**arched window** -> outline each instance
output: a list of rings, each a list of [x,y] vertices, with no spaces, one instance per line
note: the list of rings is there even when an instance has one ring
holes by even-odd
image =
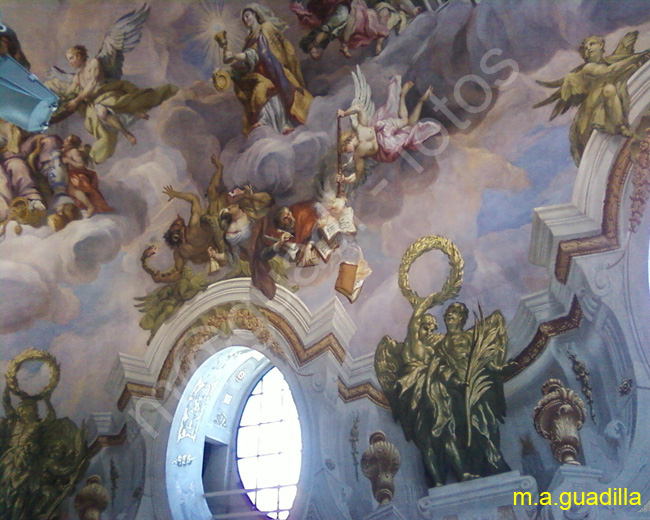
[[[287,519],[297,494],[302,458],[302,437],[298,413],[290,387],[282,373],[271,361],[258,351],[237,346],[238,352],[236,362],[231,363],[228,373],[213,390],[216,398],[212,410],[206,412],[206,431],[203,457],[202,480],[208,507],[214,519],[243,518]]]
[[[237,433],[236,450],[237,469],[244,489],[250,490],[247,495],[257,510],[266,513],[272,519],[286,519],[295,499],[300,472],[302,445],[300,425],[297,412],[289,386],[277,368],[272,368],[259,381],[248,398],[243,410]]]

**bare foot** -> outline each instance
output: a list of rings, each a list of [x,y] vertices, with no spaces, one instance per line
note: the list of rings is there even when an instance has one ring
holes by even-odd
[[[376,43],[375,50],[375,55],[379,55],[382,52],[383,48],[384,38],[379,38]]]
[[[413,86],[414,86],[414,82],[413,81],[409,81],[402,85],[401,93],[404,94],[408,93]]]
[[[130,142],[132,146],[135,146],[137,144],[137,140],[135,136],[132,133],[128,132],[129,133],[125,134],[126,139]]]
[[[421,98],[421,101],[424,102],[428,100],[431,96],[433,93],[433,87],[431,86],[429,86]]]
[[[352,56],[349,51],[347,44],[343,43],[342,43],[339,50],[346,58],[351,58]]]
[[[291,134],[294,130],[294,128],[288,127],[282,131],[283,136],[284,135],[288,135]]]
[[[135,114],[133,115],[139,119],[148,120],[150,119],[150,116],[145,112],[139,112]]]
[[[264,125],[262,124],[264,123],[259,122],[258,122],[251,126],[251,131],[255,129],[259,128]]]
[[[95,213],[95,211],[96,211],[94,206],[89,206],[87,209],[86,214],[86,218],[88,218],[92,217]]]
[[[620,125],[619,128],[619,134],[625,137],[633,137],[634,135],[627,125]]]

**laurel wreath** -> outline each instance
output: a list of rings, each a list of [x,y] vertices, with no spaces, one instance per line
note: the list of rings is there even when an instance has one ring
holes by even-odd
[[[53,392],[60,380],[60,366],[54,356],[47,351],[30,348],[18,355],[10,361],[5,375],[7,385],[13,394],[21,398],[42,399],[48,398]],[[50,369],[50,375],[48,383],[41,391],[36,394],[32,395],[21,389],[20,389],[17,378],[18,373],[22,365],[28,361],[40,361],[48,365]]]
[[[464,262],[458,249],[452,241],[442,236],[433,235],[420,238],[408,248],[402,258],[398,273],[398,282],[402,293],[414,309],[420,306],[426,299],[430,300],[429,308],[443,303],[448,300],[457,296],[461,287],[463,275]],[[440,292],[431,294],[426,298],[421,297],[410,287],[408,273],[415,260],[425,253],[433,250],[439,250],[448,257],[450,268],[450,273]]]

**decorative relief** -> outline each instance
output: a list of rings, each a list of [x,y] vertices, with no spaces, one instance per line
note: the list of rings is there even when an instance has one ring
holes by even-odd
[[[630,394],[632,390],[633,386],[633,381],[631,378],[627,378],[622,381],[619,386],[619,395],[621,396],[625,396]]]
[[[507,381],[519,373],[533,362],[542,352],[551,337],[557,336],[578,328],[582,322],[583,313],[578,299],[574,297],[569,314],[565,316],[540,324],[535,335],[527,347],[515,358],[513,363],[514,369],[504,376],[504,380]]]
[[[180,442],[183,438],[188,438],[195,442],[200,422],[205,410],[206,404],[218,383],[217,381],[207,382],[201,377],[191,392],[188,402],[183,412],[176,442]]]
[[[543,396],[534,410],[533,415],[534,423],[537,433],[544,438],[550,441],[552,453],[557,460],[563,464],[581,465],[576,459],[579,452],[580,442],[578,433],[585,421],[585,406],[583,401],[575,392],[567,388],[558,379],[548,379],[542,387]]]
[[[361,459],[361,467],[364,475],[370,480],[374,497],[380,505],[388,504],[393,498],[395,489],[393,479],[401,464],[401,460],[400,455],[396,447],[391,443],[387,442],[385,434],[381,431],[377,431],[370,435],[370,445],[364,452]]]
[[[172,465],[176,465],[180,467],[191,465],[194,460],[196,460],[196,458],[190,454],[184,454],[182,455],[178,455],[171,463]]]
[[[92,475],[86,479],[86,484],[75,497],[73,505],[76,512],[80,520],[99,520],[102,512],[106,509],[111,501],[111,496],[106,488],[101,483],[101,477],[98,475]]]
[[[650,193],[650,128],[646,128],[646,136],[642,139],[635,140],[635,143],[638,147],[637,153],[632,156],[631,180],[633,188],[633,191],[630,197],[631,203],[631,214],[629,218],[629,228],[631,232],[635,232],[642,221],[645,209]]]
[[[359,481],[359,462],[358,458],[359,426],[359,422],[360,420],[357,412],[354,417],[352,427],[350,431],[349,439],[351,447],[351,453],[355,470],[356,480]]]
[[[577,380],[581,383],[582,392],[586,399],[589,407],[591,419],[596,423],[596,417],[593,408],[593,397],[592,388],[590,384],[589,377],[590,374],[583,362],[578,360],[575,354],[569,354],[568,356],[572,362],[572,368]]]
[[[598,253],[614,250],[619,247],[618,228],[618,220],[624,186],[631,164],[631,158],[632,140],[628,140],[619,154],[609,175],[605,197],[600,235],[560,241],[555,264],[555,277],[562,285],[567,283],[572,257]]]

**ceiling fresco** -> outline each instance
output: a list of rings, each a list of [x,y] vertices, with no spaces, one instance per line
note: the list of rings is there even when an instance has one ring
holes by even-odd
[[[77,417],[113,406],[102,387],[118,351],[142,356],[151,332],[211,282],[230,276],[248,276],[262,260],[271,265],[254,279],[261,292],[272,297],[275,283],[287,285],[313,310],[338,297],[357,326],[348,352],[355,358],[373,352],[383,335],[401,338],[412,310],[398,287],[398,269],[405,250],[423,235],[441,235],[456,244],[466,264],[459,300],[489,313],[499,308],[507,322],[514,317],[522,297],[547,287],[551,274],[528,262],[533,207],[570,202],[577,170],[569,138],[577,107],[569,107],[550,121],[553,105],[532,108],[554,92],[536,82],[560,79],[583,62],[577,47],[594,33],[605,37],[605,55],[615,54],[616,45],[630,30],[640,32],[628,55],[650,47],[648,2],[533,2],[451,1],[440,10],[392,11],[399,20],[391,31],[372,27],[372,16],[349,37],[347,47],[328,39],[297,3],[269,0],[252,10],[268,22],[265,78],[272,90],[252,92],[243,77],[222,72],[245,62],[252,29],[242,11],[247,3],[206,1],[151,2],[148,10],[133,2],[2,2],[2,21],[14,30],[31,71],[44,81],[80,81],[78,92],[87,86],[93,72],[75,63],[74,44],[87,46],[89,63],[100,63],[104,77],[124,82],[95,97],[94,110],[79,109],[79,98],[66,97],[47,135],[79,136],[62,144],[72,182],[67,191],[78,217],[58,216],[39,226],[9,222],[0,241],[0,264],[2,368],[27,347],[50,351],[61,364],[61,383],[52,400],[60,414]],[[339,233],[333,261],[323,262],[323,251],[291,254],[284,245],[303,233],[298,222],[288,239],[270,222],[275,207],[290,206],[297,216],[300,203],[319,218],[334,214],[337,225],[344,210],[352,208],[355,233]],[[432,251],[413,264],[410,283],[420,295],[439,290],[448,274],[447,258]],[[219,240],[195,234],[196,241],[186,252],[173,251],[162,237],[179,215],[189,225],[218,227]],[[352,282],[364,283],[354,303],[335,287],[347,254],[357,269]],[[252,222],[266,221],[268,228],[254,230],[264,247],[249,246],[256,238],[233,239],[242,211]],[[402,129],[409,116],[410,142],[386,143],[386,120]],[[238,207],[228,215],[229,228],[203,217],[211,206],[227,210],[230,203]],[[122,63],[102,61],[117,44],[126,45]],[[35,384],[47,375],[47,368],[24,376]],[[280,79],[272,63],[292,72]],[[347,197],[337,203],[337,180]],[[275,109],[263,106],[277,92]],[[337,147],[337,134],[353,138]],[[362,129],[352,136],[351,116]],[[79,79],[67,73],[78,70],[90,76]],[[213,36],[225,30],[226,45]],[[337,159],[346,173],[337,179]],[[368,13],[358,11],[359,25]],[[401,95],[407,111],[398,110]],[[253,254],[247,267],[239,262]]]

